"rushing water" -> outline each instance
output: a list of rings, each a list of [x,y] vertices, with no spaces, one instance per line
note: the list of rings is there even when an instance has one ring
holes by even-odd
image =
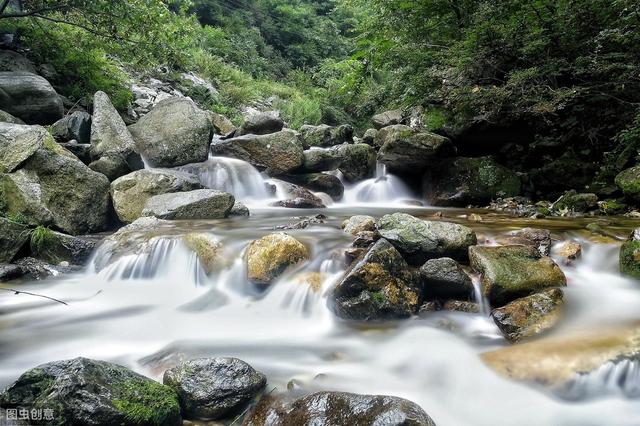
[[[436,210],[398,204],[387,208],[357,202],[358,196],[319,212],[327,215],[326,223],[300,230],[286,231],[306,244],[312,251],[311,260],[289,271],[265,291],[247,282],[242,252],[248,243],[308,212],[274,208],[253,208],[251,217],[214,221],[180,222],[155,234],[148,249],[123,256],[97,273],[92,262],[84,272],[44,281],[20,284],[22,289],[68,301],[68,306],[33,297],[0,293],[0,386],[7,385],[27,369],[44,362],[81,356],[118,362],[151,377],[160,378],[164,370],[182,359],[204,356],[237,356],[266,373],[271,387],[283,392],[291,382],[309,389],[325,389],[401,396],[419,403],[440,426],[491,425],[571,426],[640,425],[640,405],[638,401],[638,364],[604,366],[590,377],[578,378],[564,398],[501,378],[483,364],[478,354],[506,344],[486,314],[430,313],[402,322],[379,326],[355,326],[335,318],[327,306],[328,292],[344,271],[343,250],[350,245],[350,238],[339,230],[340,222],[354,214],[380,215],[401,210],[428,219]],[[640,315],[640,289],[637,283],[621,277],[616,268],[618,244],[592,241],[582,230],[586,221],[558,219],[532,222],[483,213],[484,222],[467,223],[465,210],[445,210],[445,219],[468,224],[478,232],[480,241],[491,242],[496,235],[530,225],[552,229],[556,238],[575,238],[584,244],[584,258],[574,266],[562,266],[568,278],[565,319],[552,333],[561,336],[585,329],[637,320]],[[210,232],[224,244],[225,266],[207,277],[196,256],[178,238],[192,231]],[[234,183],[228,160],[213,159],[209,184],[257,198],[262,196],[245,188],[246,181],[265,182],[249,170]],[[392,188],[370,190],[378,184],[387,185],[390,177],[383,174],[387,181],[374,180],[358,185],[369,194],[391,194],[384,202],[408,197]],[[321,273],[320,287],[310,286],[304,278],[310,273]],[[616,232],[623,236],[633,224],[621,220]],[[99,249],[94,260],[99,262],[104,253]]]

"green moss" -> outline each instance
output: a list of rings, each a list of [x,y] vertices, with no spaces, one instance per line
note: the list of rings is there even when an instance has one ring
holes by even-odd
[[[632,197],[640,196],[640,165],[623,171],[616,176],[615,181],[616,185],[623,191],[625,195]]]
[[[617,200],[612,199],[603,201],[600,205],[601,210],[606,214],[614,215],[618,214],[622,214],[627,209],[627,205]]]
[[[373,302],[377,307],[381,307],[387,304],[388,301],[386,296],[381,292],[372,292],[371,295]]]
[[[619,260],[620,270],[622,274],[638,279],[640,279],[640,241],[627,241],[621,247]]]
[[[31,237],[30,244],[31,250],[35,253],[45,253],[50,250],[51,245],[55,243],[56,239],[55,234],[51,230],[43,226],[39,226],[31,232]]]
[[[424,124],[426,128],[430,131],[434,131],[441,130],[447,124],[448,120],[447,114],[443,110],[439,109],[434,109],[427,111],[424,115]]]
[[[178,418],[180,409],[178,401],[177,394],[169,387],[153,381],[139,380],[128,380],[113,389],[118,393],[117,398],[112,400],[113,406],[124,415],[127,420],[133,424],[140,425],[158,425],[162,424],[169,418]]]

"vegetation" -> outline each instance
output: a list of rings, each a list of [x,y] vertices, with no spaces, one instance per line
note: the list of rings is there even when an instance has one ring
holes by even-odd
[[[48,228],[41,226],[39,226],[31,232],[31,236],[30,243],[31,251],[35,253],[45,253],[49,251],[49,248],[56,240],[55,234]]]

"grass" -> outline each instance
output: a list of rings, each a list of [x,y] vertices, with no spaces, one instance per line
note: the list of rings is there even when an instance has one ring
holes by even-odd
[[[56,240],[55,234],[51,230],[43,226],[39,226],[32,231],[31,236],[30,242],[31,250],[35,253],[43,253],[48,251],[50,247]]]
[[[166,422],[167,418],[178,418],[180,409],[176,393],[169,387],[153,381],[147,380],[128,380],[118,386],[119,395],[116,399],[112,400],[113,406],[124,415],[129,423],[139,425],[160,425]]]

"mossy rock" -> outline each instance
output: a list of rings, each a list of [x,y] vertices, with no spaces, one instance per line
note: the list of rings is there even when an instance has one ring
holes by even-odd
[[[620,188],[625,195],[626,196],[635,201],[640,201],[640,166],[637,166],[630,168],[623,171],[616,176],[615,181],[616,185]]]
[[[64,262],[74,265],[83,265],[90,257],[96,246],[96,242],[91,240],[68,235],[40,226],[31,232],[30,245],[32,256],[44,261],[55,265]]]
[[[294,238],[284,233],[277,233],[268,235],[258,240],[253,241],[249,246],[246,253],[247,271],[249,280],[257,284],[268,285],[283,273],[289,267],[303,261],[309,259],[309,251],[306,246]]]
[[[223,247],[220,241],[214,235],[203,233],[191,233],[184,236],[182,240],[188,248],[196,253],[201,264],[204,270],[209,274],[214,271],[217,267],[221,266],[221,254]]]
[[[30,232],[28,228],[22,224],[0,216],[0,263],[8,263],[13,260],[29,239]]]
[[[585,212],[599,208],[598,207],[598,198],[596,194],[588,193],[578,193],[572,190],[567,192],[553,204],[553,209],[557,211]]]
[[[633,278],[640,279],[640,228],[637,228],[631,235],[627,241],[622,244],[619,257],[619,264],[621,273]]]

